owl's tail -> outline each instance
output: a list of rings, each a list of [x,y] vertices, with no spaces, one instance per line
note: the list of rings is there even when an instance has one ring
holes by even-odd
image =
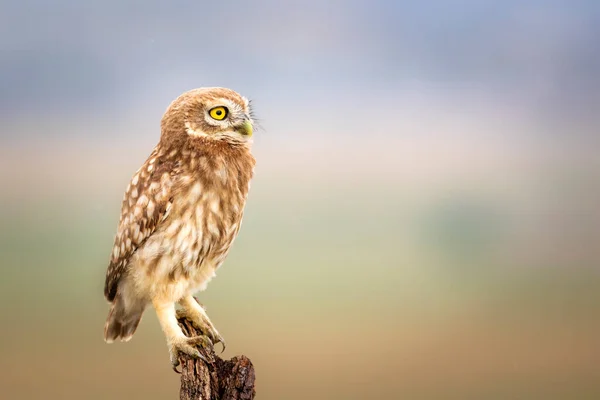
[[[111,343],[116,340],[120,340],[124,342],[129,341],[132,337],[138,326],[143,314],[145,306],[140,303],[136,303],[129,305],[125,305],[124,299],[119,295],[117,295],[114,300],[106,321],[104,331],[104,339],[107,343]]]

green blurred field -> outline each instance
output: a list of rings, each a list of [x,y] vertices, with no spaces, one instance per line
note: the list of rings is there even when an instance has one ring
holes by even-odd
[[[457,217],[451,202],[425,202],[392,187],[376,183],[367,188],[348,183],[333,187],[320,180],[297,181],[295,186],[276,175],[265,173],[253,186],[243,229],[226,264],[200,297],[228,343],[226,357],[244,353],[256,364],[258,399],[592,399],[600,397],[600,301],[600,273],[590,265],[520,265],[500,250],[509,250],[511,234],[497,218],[482,217],[465,220]],[[153,310],[149,309],[131,343],[106,345],[101,334],[108,307],[102,296],[103,277],[116,223],[122,182],[128,178],[122,175],[104,188],[108,191],[97,199],[85,191],[53,192],[9,200],[1,216],[2,229],[1,246],[3,278],[0,284],[2,329],[0,345],[0,385],[4,398],[88,399],[177,398],[179,377],[171,372],[166,346]]]

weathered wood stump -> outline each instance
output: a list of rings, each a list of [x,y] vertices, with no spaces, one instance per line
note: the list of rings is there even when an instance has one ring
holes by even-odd
[[[181,379],[180,400],[250,400],[254,398],[255,372],[251,361],[245,356],[236,356],[229,360],[223,360],[215,354],[214,349],[210,348],[205,350],[201,349],[201,353],[208,362],[185,355],[180,356]],[[191,337],[203,334],[190,321],[184,318],[179,318],[178,321],[185,335]]]

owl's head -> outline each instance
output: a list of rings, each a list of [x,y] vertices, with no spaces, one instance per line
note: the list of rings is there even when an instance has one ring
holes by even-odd
[[[214,87],[194,89],[184,93],[174,100],[165,112],[161,122],[162,140],[182,140],[200,137],[212,140],[223,141],[236,144],[250,143],[253,131],[252,113],[248,99],[229,89],[225,88]]]

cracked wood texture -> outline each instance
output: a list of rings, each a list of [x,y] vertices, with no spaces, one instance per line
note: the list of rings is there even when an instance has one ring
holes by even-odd
[[[208,362],[185,355],[181,355],[180,359],[181,367],[181,377],[180,400],[249,400],[254,399],[255,393],[254,387],[255,381],[255,372],[251,361],[245,356],[237,356],[229,360],[223,360],[214,353],[214,349],[210,348],[206,350],[199,349]],[[185,335],[191,337],[203,334],[190,321],[184,318],[179,318],[178,321]]]

